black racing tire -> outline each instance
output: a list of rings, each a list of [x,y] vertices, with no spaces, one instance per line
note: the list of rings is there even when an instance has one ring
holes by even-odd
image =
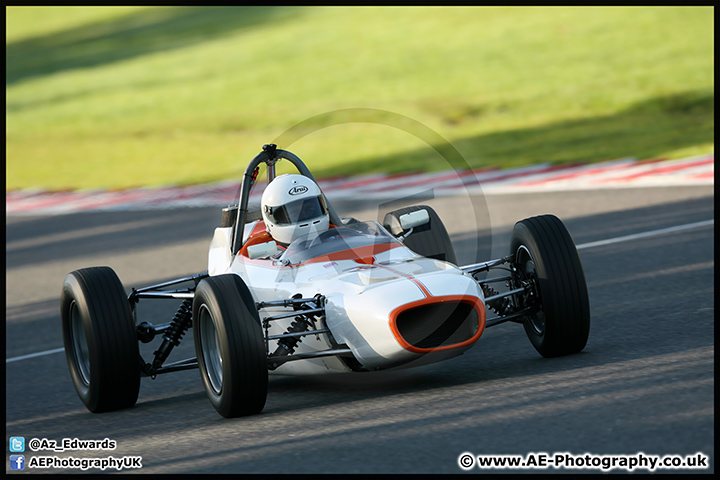
[[[394,227],[399,226],[399,217],[405,214],[421,210],[427,210],[430,220],[428,223],[414,228],[411,234],[406,237],[403,242],[406,246],[415,252],[425,257],[445,261],[457,265],[457,258],[452,243],[445,227],[441,219],[431,207],[423,205],[405,207],[392,211],[386,214],[382,225],[387,229],[392,232]]]
[[[138,342],[130,307],[123,285],[114,271],[108,267],[91,267],[70,272],[65,278],[61,298],[61,319],[65,351],[73,383],[81,400],[91,412],[98,413],[132,407],[137,401],[140,385],[140,360]]]
[[[579,254],[570,234],[560,219],[552,215],[542,215],[522,220],[515,224],[511,239],[510,253],[514,255],[514,263],[518,270],[520,279],[529,280],[535,285],[537,298],[523,298],[520,303],[536,305],[536,310],[525,318],[523,324],[528,337],[535,348],[544,357],[553,357],[576,353],[583,350],[588,340],[590,325],[590,306],[585,276]]]
[[[210,401],[219,414],[227,418],[251,415],[261,412],[266,402],[268,382],[267,355],[259,316],[251,293],[241,278],[233,274],[208,277],[199,283],[194,295],[192,315],[195,347],[203,384]]]

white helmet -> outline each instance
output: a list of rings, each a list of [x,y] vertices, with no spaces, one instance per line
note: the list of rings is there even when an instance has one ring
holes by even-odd
[[[262,215],[268,232],[278,243],[289,244],[294,240],[311,233],[321,233],[329,229],[329,216],[326,201],[318,185],[309,178],[298,174],[284,174],[276,177],[266,188],[262,195],[261,204]]]

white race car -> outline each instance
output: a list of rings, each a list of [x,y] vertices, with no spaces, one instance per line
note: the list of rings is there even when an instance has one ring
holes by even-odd
[[[321,193],[329,218],[329,228],[299,237],[283,248],[267,231],[268,226],[248,209],[250,193],[262,163],[267,167],[268,185],[276,179],[276,163],[283,158],[293,164],[301,175],[315,181],[303,162],[296,155],[267,144],[246,168],[237,205],[223,209],[222,224],[216,229],[210,246],[208,272],[127,292],[113,270],[108,267],[85,268],[68,273],[63,286],[61,311],[64,345],[73,383],[83,403],[94,413],[132,407],[138,398],[141,377],[198,367],[210,402],[224,418],[261,413],[266,400],[269,373],[295,375],[334,372],[363,372],[422,365],[455,357],[473,346],[486,328],[509,321],[523,324],[530,340],[541,356],[550,357],[580,352],[588,340],[590,317],[588,294],[581,262],[570,234],[556,216],[544,215],[523,220],[514,225],[509,256],[476,264],[458,267],[451,241],[438,215],[428,206],[411,206],[387,213],[382,224],[340,218]],[[180,299],[180,308],[168,324],[137,323],[136,304],[142,299]],[[165,364],[170,353],[192,327],[196,358]],[[150,363],[142,359],[138,342],[149,342],[159,335],[163,338]]]

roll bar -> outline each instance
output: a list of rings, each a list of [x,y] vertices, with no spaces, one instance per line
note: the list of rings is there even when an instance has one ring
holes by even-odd
[[[285,159],[291,162],[297,169],[300,174],[309,178],[317,184],[313,176],[301,159],[291,152],[277,148],[276,144],[265,144],[262,150],[248,165],[245,170],[242,181],[238,203],[237,217],[234,225],[232,251],[233,256],[237,254],[242,246],[242,238],[248,212],[248,208],[250,191],[254,183],[255,177],[255,170],[262,163],[267,164],[267,180],[268,184],[273,181],[276,175],[275,165],[280,159]],[[342,225],[342,221],[328,201],[327,203],[330,223],[336,225]]]

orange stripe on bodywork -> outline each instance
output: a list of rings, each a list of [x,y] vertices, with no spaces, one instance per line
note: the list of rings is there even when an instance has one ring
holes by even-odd
[[[390,271],[411,281],[422,291],[426,298],[432,296],[423,283],[421,282],[415,277],[411,274],[405,273],[389,267],[386,265],[377,265],[377,266],[385,269]]]
[[[398,243],[381,243],[383,244],[370,245],[334,252],[316,257],[310,259],[300,264],[294,266],[331,261],[346,260],[353,260],[358,263],[369,264],[373,264],[375,260],[373,257],[378,254],[388,251],[395,248],[404,246]]]
[[[308,264],[344,260],[352,260],[356,262],[369,265],[374,264],[375,260],[374,256],[381,253],[403,246],[402,244],[389,242],[380,244],[368,245],[334,252],[309,259],[299,264],[289,265],[286,267],[297,267]],[[274,241],[272,237],[264,228],[264,222],[259,222],[254,228],[245,244],[241,248],[238,254],[245,263],[254,263],[256,262],[248,262],[247,248],[250,246],[267,242]],[[263,260],[262,263],[267,263],[267,260]]]

